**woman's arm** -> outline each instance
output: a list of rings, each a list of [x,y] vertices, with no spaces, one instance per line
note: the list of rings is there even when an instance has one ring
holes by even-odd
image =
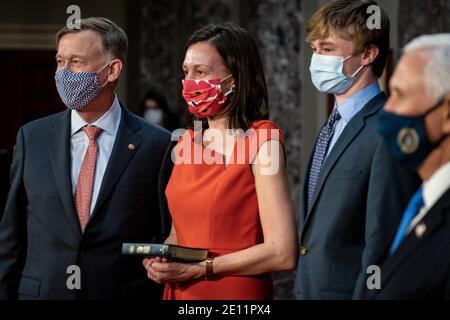
[[[261,222],[264,238],[264,242],[249,248],[215,258],[213,263],[214,275],[256,275],[275,271],[288,270],[295,268],[297,261],[297,229],[291,203],[286,175],[285,160],[283,147],[279,141],[271,140],[261,146],[252,169],[254,175]],[[183,281],[196,278],[205,277],[205,261],[198,263],[161,263],[157,262],[146,266],[150,278],[158,282],[168,282]]]
[[[252,169],[254,175],[261,223],[264,237],[264,242],[250,248],[216,258],[213,265],[215,274],[226,275],[253,275],[269,272],[294,269],[297,263],[297,228],[292,208],[288,184],[286,176],[285,158],[282,144],[275,140],[270,140],[261,146]]]
[[[165,239],[164,243],[166,244],[170,244],[177,245],[178,242],[177,239],[176,231],[172,222],[171,229],[169,236]]]

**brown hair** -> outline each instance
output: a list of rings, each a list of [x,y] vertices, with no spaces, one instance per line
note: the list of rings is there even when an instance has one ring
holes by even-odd
[[[114,59],[119,59],[125,64],[128,47],[128,39],[126,33],[118,26],[110,20],[102,17],[90,17],[92,18],[80,19],[80,28],[71,29],[66,26],[57,32],[56,37],[56,45],[58,48],[59,41],[65,34],[72,33],[76,33],[87,30],[93,31],[99,34],[102,40],[102,43],[105,53],[110,54]]]
[[[211,24],[193,33],[186,45],[186,50],[192,45],[196,43],[205,41],[214,46],[222,58],[227,68],[230,70],[235,81],[236,88],[233,94],[230,102],[221,114],[229,117],[228,127],[231,129],[241,129],[245,130],[249,129],[254,121],[268,119],[269,116],[267,88],[261,58],[255,41],[249,32],[235,24],[227,22],[220,24]]]
[[[379,49],[379,53],[372,65],[372,72],[377,77],[381,77],[387,60],[389,48],[389,43],[390,23],[389,18],[385,11],[373,0],[335,0],[322,7],[309,19],[307,29],[308,35],[306,40],[308,43],[320,39],[324,39],[329,36],[330,32],[343,33],[349,37],[354,42],[354,50],[353,54],[357,54],[363,52],[365,48],[371,45],[375,45]],[[368,29],[367,22],[371,14],[367,12],[369,7],[374,5],[380,8],[381,29]]]

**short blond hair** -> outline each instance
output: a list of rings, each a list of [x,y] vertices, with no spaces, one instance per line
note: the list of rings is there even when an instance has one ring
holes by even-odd
[[[318,10],[308,21],[307,32],[308,33],[306,41],[310,43],[317,40],[327,38],[332,33],[343,34],[349,37],[354,43],[354,50],[353,54],[361,53],[365,48],[371,45],[375,45],[379,49],[379,53],[372,65],[372,72],[377,77],[381,77],[386,64],[388,55],[390,38],[390,23],[389,18],[385,11],[373,0],[335,0],[327,4]],[[378,6],[381,14],[380,19],[381,25],[381,29],[368,29],[367,22],[369,17],[368,8],[373,5]]]

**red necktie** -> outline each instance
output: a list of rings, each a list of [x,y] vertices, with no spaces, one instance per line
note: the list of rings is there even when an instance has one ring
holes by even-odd
[[[102,133],[103,129],[93,126],[86,126],[81,129],[85,132],[89,140],[89,144],[81,167],[78,181],[75,193],[75,204],[82,231],[83,233],[90,217],[90,211],[94,181],[96,162],[98,150],[97,138]]]

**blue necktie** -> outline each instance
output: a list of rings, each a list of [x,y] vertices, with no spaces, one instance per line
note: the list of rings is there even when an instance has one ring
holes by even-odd
[[[406,234],[406,232],[411,222],[418,213],[424,204],[422,192],[424,191],[420,187],[413,196],[410,201],[406,209],[402,219],[399,226],[393,242],[390,248],[389,252],[390,256],[399,246]]]
[[[329,144],[332,138],[334,131],[335,126],[337,121],[339,121],[341,117],[338,111],[337,106],[333,110],[326,123],[322,128],[319,135],[315,148],[313,158],[309,175],[308,188],[308,211],[311,207],[311,204],[315,189],[321,169],[327,153]]]

